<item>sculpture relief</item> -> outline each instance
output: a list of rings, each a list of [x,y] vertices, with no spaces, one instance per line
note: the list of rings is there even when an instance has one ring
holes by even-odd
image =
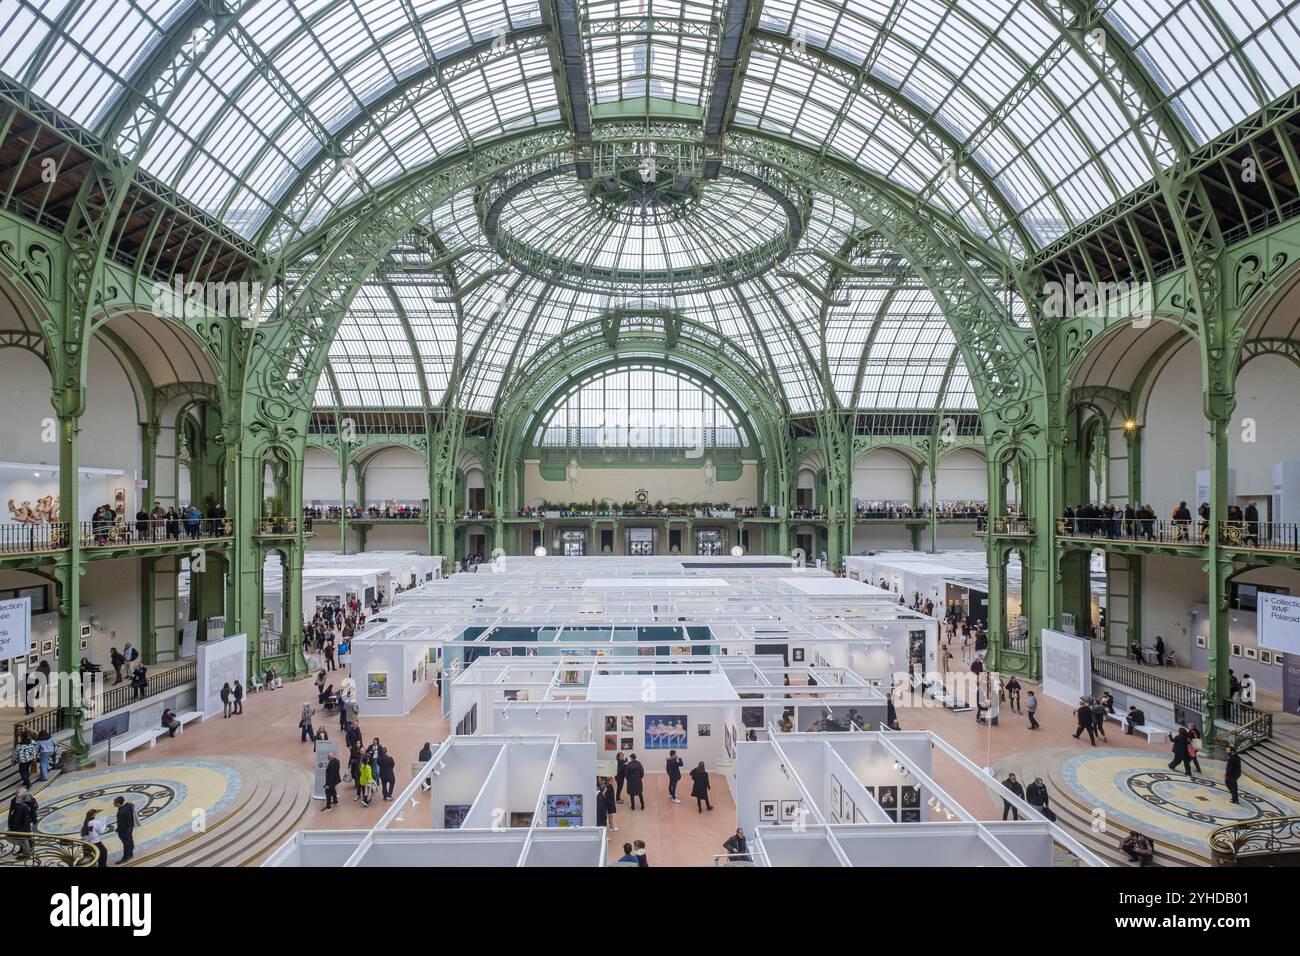
[[[34,508],[30,501],[23,501],[21,505],[16,505],[14,499],[9,499],[8,507],[14,520],[19,523],[28,524],[57,523],[59,519],[60,505],[57,497],[47,495],[38,499]]]

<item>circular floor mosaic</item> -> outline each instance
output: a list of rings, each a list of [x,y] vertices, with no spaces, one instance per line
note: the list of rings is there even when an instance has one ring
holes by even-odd
[[[222,818],[231,808],[244,783],[241,774],[229,766],[203,761],[169,761],[153,763],[126,764],[63,776],[36,795],[39,803],[38,826],[42,832],[58,835],[78,835],[86,813],[92,808],[99,809],[99,818],[108,821],[110,834],[115,828],[114,798],[121,796],[135,805],[137,817],[135,836],[137,858],[200,830],[208,823]],[[114,839],[109,841],[110,851],[117,852],[119,843]]]
[[[1061,780],[1079,802],[1105,811],[1114,828],[1138,829],[1167,842],[1183,845],[1205,855],[1209,833],[1218,826],[1266,817],[1300,814],[1300,804],[1243,778],[1239,803],[1233,804],[1223,779],[1223,762],[1202,758],[1202,772],[1187,776],[1181,770],[1169,771],[1167,758],[1126,750],[1101,750],[1068,758],[1062,766]]]

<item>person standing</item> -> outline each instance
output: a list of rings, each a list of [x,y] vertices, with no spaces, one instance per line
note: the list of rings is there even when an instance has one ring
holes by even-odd
[[[1225,784],[1230,793],[1230,803],[1239,804],[1239,795],[1238,784],[1242,771],[1241,759],[1235,748],[1230,745],[1225,748],[1226,757],[1225,764]]]
[[[369,807],[375,783],[374,773],[370,762],[362,758],[360,762],[360,772],[359,781],[361,801],[365,807]]]
[[[39,781],[47,781],[49,770],[56,748],[56,742],[47,730],[42,730],[34,743],[38,751],[39,775]]]
[[[1002,782],[1002,786],[1009,791],[1022,799],[1025,795],[1024,789],[1017,779],[1015,773],[1010,773],[1007,779]],[[1018,808],[1009,801],[1004,798],[1003,820],[1007,820],[1009,813],[1017,822],[1020,818]]]
[[[697,812],[702,813],[701,800],[709,811],[713,810],[709,796],[710,784],[709,776],[705,767],[705,763],[701,760],[690,773],[692,784],[691,796],[697,800]]]
[[[110,648],[110,661],[115,673],[115,678],[114,685],[120,684],[123,679],[123,668],[126,664],[126,660],[116,647]]]
[[[616,802],[623,802],[622,795],[623,790],[626,784],[626,769],[627,759],[621,752],[616,755],[616,771],[615,776],[616,786]]]
[[[379,778],[381,785],[381,796],[384,801],[392,801],[395,787],[395,761],[388,753],[387,748],[380,746],[376,760],[379,771]]]
[[[635,810],[637,798],[640,797],[641,809],[645,809],[643,786],[645,770],[634,752],[629,758],[625,767],[627,789],[629,806],[630,810]]]
[[[146,696],[148,684],[147,675],[147,669],[143,662],[138,662],[135,666],[131,673],[131,680],[130,685],[132,689],[132,700],[142,699]]]
[[[1025,707],[1029,723],[1029,728],[1033,731],[1041,728],[1036,719],[1036,713],[1038,706],[1038,701],[1033,691],[1028,692]]]
[[[1077,723],[1077,728],[1073,737],[1077,740],[1086,730],[1092,746],[1096,746],[1096,733],[1094,725],[1093,714],[1090,704],[1085,698],[1080,698],[1076,711]]]
[[[129,862],[134,856],[134,830],[136,823],[136,814],[134,804],[128,801],[123,796],[119,796],[114,799],[113,803],[116,808],[116,832],[122,845],[122,857],[116,862],[120,865]]]
[[[349,776],[354,785],[354,802],[360,800],[362,795],[361,774],[361,768],[364,762],[364,755],[361,745],[358,731],[358,739],[349,744]]]
[[[331,753],[326,764],[324,781],[325,803],[322,809],[326,811],[331,810],[338,802],[337,788],[341,780],[341,766],[336,754]]]
[[[1157,636],[1155,646],[1155,652],[1158,666],[1164,666],[1165,645],[1161,636]]]
[[[1103,741],[1107,741],[1104,724],[1105,725],[1107,710],[1105,705],[1100,698],[1094,698],[1090,705],[1093,716],[1093,725],[1096,732]]]
[[[617,832],[619,828],[614,823],[614,817],[617,812],[617,800],[614,785],[607,776],[602,781],[599,798],[603,805],[608,828],[613,832]]]
[[[97,819],[98,809],[92,808],[86,813],[80,832],[81,839],[92,846],[96,856],[96,867],[107,867],[107,853],[102,841],[107,825],[105,821]]]
[[[226,681],[223,685],[219,693],[220,698],[223,705],[223,718],[230,718],[232,707],[231,699],[232,691],[230,683]]]
[[[668,780],[668,791],[671,803],[677,804],[681,802],[676,795],[676,788],[681,778],[684,762],[675,749],[670,751],[666,763],[666,769]]]
[[[242,704],[244,696],[244,689],[241,682],[237,679],[234,683],[232,691],[233,711],[233,715],[243,715]]]
[[[301,731],[300,742],[307,742],[316,740],[313,728],[313,716],[314,712],[310,704],[304,702],[300,716],[299,726]]]

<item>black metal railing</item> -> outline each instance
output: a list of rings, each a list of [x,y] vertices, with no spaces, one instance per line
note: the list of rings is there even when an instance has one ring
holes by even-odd
[[[1294,523],[1226,521],[1219,523],[1219,542],[1224,546],[1249,550],[1291,552],[1300,552],[1300,524]]]
[[[97,848],[93,845],[74,837],[34,832],[0,831],[0,866],[57,867],[92,867],[97,865]]]
[[[1231,745],[1239,753],[1272,738],[1273,732],[1273,716],[1271,712],[1254,711],[1254,716],[1247,721],[1233,720],[1238,726],[1235,730],[1227,731],[1219,741],[1225,747]]]
[[[1188,520],[1064,516],[1057,519],[1056,534],[1060,537],[1126,541],[1140,543],[1203,546],[1210,543],[1209,523],[1199,518]],[[1243,550],[1291,553],[1300,552],[1300,523],[1221,521],[1218,525],[1217,540],[1220,545]]]
[[[80,545],[84,548],[173,543],[183,541],[200,541],[206,538],[225,538],[233,535],[233,522],[228,518],[200,518],[185,520],[179,517],[175,519],[153,519],[138,521],[84,521],[79,523]]]
[[[1019,516],[1003,516],[992,518],[992,533],[996,535],[1018,537],[1032,537],[1035,533],[1033,520]]]
[[[191,661],[155,675],[149,675],[144,686],[140,689],[126,682],[105,689],[87,700],[87,711],[94,716],[102,716],[123,708],[135,701],[142,700],[170,692],[183,685],[196,680],[197,667],[195,662]]]
[[[13,554],[64,550],[67,546],[68,525],[64,522],[42,523],[38,524],[6,522],[0,524],[0,554]]]
[[[67,728],[67,714],[65,708],[57,707],[43,713],[28,717],[16,723],[13,730],[13,738],[15,746],[23,733],[28,733],[33,740],[38,738],[42,732],[48,732],[51,736]]]
[[[1092,657],[1092,673],[1105,679],[1112,680],[1152,696],[1200,713],[1204,713],[1204,691],[1194,687],[1174,681],[1147,670],[1122,664],[1104,658]]]
[[[274,536],[297,535],[300,518],[281,516],[267,516],[259,520],[254,533],[260,536]],[[309,533],[312,529],[312,518],[301,518],[303,531]]]
[[[1300,862],[1300,816],[1266,817],[1222,826],[1212,831],[1207,841],[1211,850],[1213,866],[1268,866],[1295,865]]]

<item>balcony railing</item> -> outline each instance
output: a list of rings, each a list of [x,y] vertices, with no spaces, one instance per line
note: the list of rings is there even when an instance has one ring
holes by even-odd
[[[256,527],[255,534],[261,536],[288,536],[297,534],[300,521],[295,517],[275,516],[268,516],[261,518]],[[302,518],[301,522],[304,532],[310,533],[312,529],[312,518]]]
[[[85,703],[87,715],[98,718],[126,707],[131,703],[170,693],[180,687],[196,680],[196,662],[190,661],[168,670],[149,675],[143,689],[136,693],[137,689],[127,682],[105,688],[97,694],[87,697]],[[67,713],[65,707],[57,707],[41,714],[26,718],[15,724],[13,733],[15,744],[24,731],[35,738],[43,731],[48,731],[51,735],[68,728]]]
[[[1271,739],[1273,731],[1273,715],[1269,712],[1258,712],[1258,716],[1239,724],[1236,730],[1230,731],[1225,734],[1221,741],[1224,746],[1232,745],[1238,753]]]
[[[1,831],[0,836],[0,866],[31,867],[93,867],[97,865],[97,851],[94,845],[74,837],[34,832]]]
[[[1033,537],[1035,533],[1033,520],[1018,516],[1003,516],[992,518],[992,533],[996,536],[1025,537]]]
[[[1209,543],[1208,523],[1200,519],[1181,521],[1161,519],[1077,517],[1057,518],[1056,533],[1062,537],[1126,541],[1140,543],[1202,546]],[[1300,553],[1300,523],[1221,521],[1218,525],[1217,541],[1220,545],[1237,549],[1267,552]]]
[[[172,520],[163,519],[140,521],[84,521],[79,523],[80,544],[84,548],[153,544],[230,537],[233,533],[233,522],[228,518],[199,518],[188,521],[179,518]]]
[[[63,522],[37,524],[19,523],[0,523],[0,554],[15,554],[64,550],[67,546],[68,524]]]

